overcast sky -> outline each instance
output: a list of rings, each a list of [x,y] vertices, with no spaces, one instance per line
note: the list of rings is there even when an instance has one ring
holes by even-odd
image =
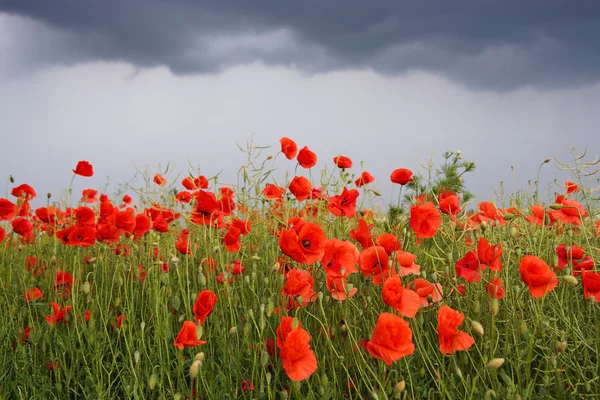
[[[113,185],[134,176],[136,165],[154,172],[171,161],[184,174],[192,166],[208,177],[222,170],[225,181],[232,181],[245,158],[235,144],[242,144],[252,135],[258,145],[273,145],[272,153],[279,150],[278,138],[287,136],[317,152],[320,167],[332,165],[332,158],[342,153],[355,161],[354,171],[360,174],[360,160],[376,178],[375,186],[385,193],[390,193],[389,173],[400,166],[418,170],[418,159],[427,160],[434,151],[438,158],[445,150],[461,150],[465,158],[476,162],[478,168],[466,181],[481,201],[489,199],[503,180],[510,191],[527,187],[527,181],[536,177],[538,166],[547,156],[569,161],[571,148],[591,153],[589,159],[600,153],[600,1],[487,1],[483,0],[370,2],[362,1],[160,1],[0,0],[0,175],[31,184],[42,195],[68,187],[75,164],[83,158],[95,165],[96,177],[78,183],[76,189],[101,186],[109,175]],[[541,176],[543,183],[568,177],[547,165]],[[292,172],[294,164],[279,156],[276,165]]]

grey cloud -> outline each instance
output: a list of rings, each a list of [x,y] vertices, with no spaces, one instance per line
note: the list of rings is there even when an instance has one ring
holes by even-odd
[[[233,66],[259,61],[271,65],[295,66],[308,74],[348,69],[370,69],[389,75],[401,74],[413,70],[423,70],[444,74],[476,88],[508,90],[527,85],[544,88],[588,84],[600,80],[600,3],[594,0],[572,2],[560,0],[540,0],[527,2],[482,0],[369,2],[356,0],[304,1],[149,1],[133,0],[83,1],[75,0],[43,1],[0,0],[0,10],[40,21],[64,37],[55,49],[46,42],[35,47],[44,50],[41,57],[45,62],[66,63],[95,60],[126,61],[141,67],[166,66],[178,74],[213,73]]]

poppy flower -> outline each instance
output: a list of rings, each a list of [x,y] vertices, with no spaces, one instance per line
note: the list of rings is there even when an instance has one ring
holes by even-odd
[[[359,252],[355,245],[348,241],[344,241],[337,239],[330,239],[325,242],[324,255],[320,261],[328,277],[336,278],[341,277],[347,278],[351,274],[357,272],[356,266],[359,256]]]
[[[337,167],[343,169],[347,169],[352,167],[353,163],[351,159],[345,156],[336,156],[338,157],[334,157],[333,161]]]
[[[52,314],[45,317],[48,325],[53,325],[57,324],[61,322],[66,323],[65,319],[69,310],[73,307],[71,305],[67,306],[61,310],[60,305],[54,302],[51,302],[50,305],[52,308]]]
[[[480,222],[485,221],[492,225],[496,225],[502,226],[506,224],[506,220],[504,220],[503,215],[503,211],[495,206],[492,202],[480,202],[478,206],[480,211],[477,215]]]
[[[11,193],[13,196],[27,200],[31,200],[36,197],[36,193],[35,191],[30,185],[26,184],[22,184],[12,189]]]
[[[525,255],[520,262],[520,272],[523,282],[528,285],[529,291],[534,298],[541,298],[553,290],[558,285],[558,279],[547,263],[537,257],[530,255]]]
[[[342,301],[353,296],[357,293],[358,289],[354,287],[349,289],[348,284],[345,277],[335,277],[327,275],[326,278],[326,285],[331,294],[333,299],[340,301]]]
[[[311,197],[312,193],[312,185],[310,181],[306,178],[302,176],[295,176],[290,183],[289,188],[291,193],[295,196],[298,201],[303,201],[306,199]]]
[[[206,343],[206,341],[199,340],[197,337],[197,326],[194,322],[190,321],[184,321],[181,329],[175,341],[174,340],[174,345],[181,350],[185,347],[195,347]]]
[[[280,325],[276,329],[277,340],[276,343],[279,349],[283,348],[283,345],[287,336],[294,328],[294,318],[287,316],[282,318]],[[295,328],[302,328],[302,323],[296,319],[296,324]]]
[[[361,187],[367,184],[374,182],[375,179],[369,172],[365,171],[360,175],[360,177],[354,181],[355,185],[360,188]]]
[[[392,276],[384,282],[382,290],[382,296],[384,303],[393,308],[402,315],[408,318],[413,318],[416,314],[420,307],[420,296],[415,292],[404,287],[399,276]]]
[[[167,184],[167,181],[161,174],[157,173],[158,174],[155,174],[153,179],[154,183],[155,183],[160,186],[163,186]]]
[[[227,268],[233,275],[237,275],[241,274],[245,271],[245,267],[241,262],[240,260],[233,260],[233,262],[227,266]]]
[[[290,257],[295,261],[302,264],[311,265],[322,258],[325,250],[325,246],[326,236],[320,226],[314,223],[304,223],[298,231],[294,228],[282,231],[279,238],[279,245],[283,253]]]
[[[297,160],[300,166],[306,169],[309,169],[315,166],[317,162],[317,157],[315,153],[310,150],[306,145],[305,147],[300,150],[297,156]]]
[[[11,220],[11,225],[15,233],[25,238],[32,237],[33,233],[33,224],[27,219],[22,217]]]
[[[347,217],[352,218],[356,215],[356,201],[360,194],[357,189],[353,189],[349,190],[344,186],[342,194],[333,196],[328,198],[327,208],[333,215],[341,217],[343,216]]]
[[[317,361],[316,357],[311,349],[309,344],[310,336],[307,331],[301,328],[295,328],[290,331],[286,337],[280,352],[280,356],[285,372],[292,381],[301,381],[311,376],[317,369]]]
[[[405,185],[414,180],[413,176],[413,172],[411,170],[403,168],[400,168],[393,171],[390,176],[391,182],[402,185]]]
[[[479,240],[477,250],[477,256],[482,266],[482,269],[489,267],[491,271],[497,272],[502,270],[502,266],[501,262],[500,257],[503,251],[501,244],[497,244],[492,247],[487,240],[483,236]]]
[[[587,216],[588,214],[582,204],[575,200],[563,198],[556,199],[556,202],[563,207],[558,210],[552,210],[548,211],[550,218],[553,222],[560,221],[567,225],[581,226],[581,219]]]
[[[380,246],[384,247],[388,255],[392,255],[393,253],[402,249],[401,243],[397,237],[393,234],[389,233],[383,233],[378,236],[377,243]]]
[[[545,225],[546,223],[545,217],[546,213],[544,207],[540,205],[532,205],[531,208],[532,215],[525,218],[526,221],[529,222],[533,223],[541,227]]]
[[[285,155],[288,160],[291,160],[297,156],[298,150],[297,144],[292,140],[286,137],[282,137],[280,140],[281,148],[281,152]]]
[[[409,275],[409,274],[420,275],[420,265],[415,264],[414,262],[416,259],[416,255],[408,252],[400,251],[395,251],[395,261],[399,266],[399,276],[402,277]]]
[[[42,296],[42,294],[41,290],[37,287],[33,288],[31,288],[26,291],[24,295],[26,303],[27,302],[28,303],[39,300]]]
[[[6,233],[4,229],[0,225],[0,242],[2,242],[4,240]]]
[[[408,284],[406,288],[413,290],[419,295],[420,299],[420,304],[422,308],[427,307],[432,303],[441,301],[443,293],[442,285],[438,283],[431,284],[426,280],[422,278],[418,278]]]
[[[7,199],[5,198],[0,198],[0,221],[8,221],[12,219],[16,213],[17,209],[16,205]]]
[[[282,198],[284,193],[285,193],[285,189],[281,187],[279,187],[273,184],[267,184],[265,188],[264,188],[262,192],[264,196],[268,199],[280,199]]]
[[[287,299],[288,303],[294,308],[301,306],[305,306],[310,302],[316,301],[316,293],[314,290],[314,280],[311,274],[307,270],[293,269],[286,274],[286,280],[282,292],[282,296]],[[300,304],[297,300],[300,295],[302,301]]]
[[[475,342],[472,336],[458,329],[458,327],[464,322],[464,315],[448,306],[442,306],[438,312],[438,322],[437,329],[440,351],[444,354],[451,354],[457,351],[461,351],[468,350]]]
[[[571,194],[576,192],[579,191],[579,188],[577,184],[573,182],[569,181],[567,181],[565,182],[566,194]]]
[[[97,197],[98,192],[97,190],[91,189],[86,189],[82,191],[82,197],[79,201],[87,203],[89,204],[94,203],[97,201],[96,195]]]
[[[595,302],[600,302],[600,274],[595,272],[583,271],[582,276],[582,284],[585,298],[589,299],[593,294]]]
[[[500,277],[492,277],[489,283],[485,285],[487,291],[490,297],[490,298],[499,300],[503,298],[504,296],[504,288],[501,280]]]
[[[223,242],[225,246],[227,251],[234,253],[240,250],[242,245],[239,239],[241,235],[241,231],[237,228],[235,226],[231,226],[224,237]]]
[[[376,285],[381,285],[383,281],[392,275],[393,273],[389,264],[389,257],[384,247],[380,246],[372,246],[363,250],[359,258],[359,266],[364,276],[367,277],[372,276],[372,282]]]
[[[408,322],[397,316],[390,313],[384,312],[379,315],[372,337],[367,344],[367,351],[375,358],[383,360],[388,367],[403,357],[414,354],[415,347],[412,338],[412,332]]]
[[[417,244],[419,244],[421,238],[431,238],[436,234],[441,222],[441,217],[439,212],[432,202],[428,202],[424,204],[411,206],[410,226],[417,237]]]
[[[458,276],[464,278],[468,282],[478,282],[481,280],[480,269],[480,263],[474,251],[471,251],[466,253],[464,257],[458,260],[455,265],[455,271]]]
[[[195,302],[193,307],[193,311],[196,321],[201,325],[203,325],[206,319],[213,311],[215,305],[218,299],[215,293],[210,290],[202,290],[198,295]]]
[[[374,244],[370,229],[367,223],[364,218],[359,218],[357,222],[358,224],[356,229],[352,229],[349,233],[350,237],[360,243],[364,250]]]
[[[87,161],[83,160],[77,163],[76,169],[73,170],[73,173],[84,177],[92,177],[93,175],[93,168],[91,164]]]
[[[458,196],[454,192],[448,191],[444,191],[439,194],[438,198],[440,211],[445,214],[451,216],[453,220],[455,215],[459,214],[461,212],[460,205],[460,201]]]

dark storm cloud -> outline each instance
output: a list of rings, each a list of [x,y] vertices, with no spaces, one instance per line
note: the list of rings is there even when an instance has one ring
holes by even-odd
[[[89,60],[127,61],[142,67],[166,65],[174,72],[179,74],[217,72],[230,66],[257,61],[278,65],[293,65],[308,73],[367,67],[391,75],[414,69],[439,72],[472,86],[497,89],[511,89],[525,85],[548,87],[586,84],[600,80],[600,2],[596,0],[562,1],[558,0],[506,1],[489,0],[417,1],[312,0],[308,1],[213,1],[71,0],[0,0],[0,10],[40,21],[67,35],[55,52],[44,48],[45,61],[69,64]]]

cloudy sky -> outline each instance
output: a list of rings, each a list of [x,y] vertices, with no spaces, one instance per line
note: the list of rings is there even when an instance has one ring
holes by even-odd
[[[223,180],[232,182],[245,157],[236,146],[252,136],[256,144],[274,146],[269,152],[279,151],[278,138],[287,136],[317,152],[320,167],[332,165],[332,157],[341,154],[351,157],[359,174],[361,161],[376,178],[375,186],[385,193],[390,193],[389,172],[398,167],[419,170],[418,159],[425,160],[449,150],[461,150],[465,158],[476,162],[478,169],[467,178],[468,187],[483,201],[490,198],[503,180],[509,191],[527,187],[527,181],[536,177],[538,164],[550,156],[569,161],[572,147],[582,153],[587,146],[590,160],[600,152],[600,1],[492,1],[482,0],[369,2],[356,0],[304,1],[231,1],[89,0],[0,0],[0,175],[31,184],[41,195],[68,187],[76,161],[86,158],[95,166],[96,177],[76,183],[75,189],[103,186],[109,176],[113,186],[134,176],[136,168],[157,172],[169,162],[184,174],[192,167],[209,177],[222,170]],[[548,165],[541,175],[542,182],[569,177]],[[292,172],[294,164],[279,156],[274,165]]]

